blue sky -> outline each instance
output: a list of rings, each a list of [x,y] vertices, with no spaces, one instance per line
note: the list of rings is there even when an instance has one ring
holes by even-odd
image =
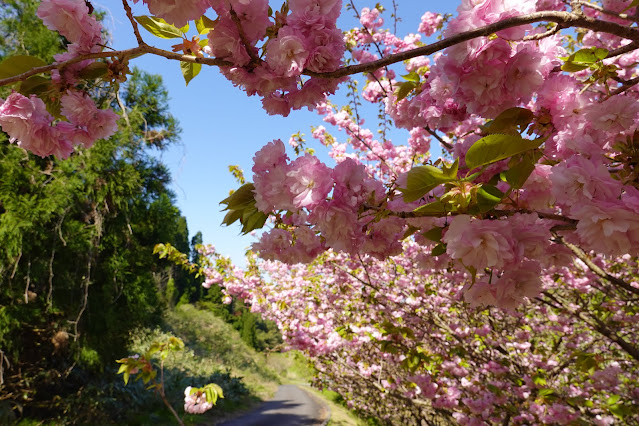
[[[242,265],[245,250],[255,239],[250,236],[241,236],[239,224],[220,226],[224,215],[219,204],[237,184],[226,168],[232,164],[238,165],[244,170],[246,178],[251,181],[252,158],[255,152],[271,140],[279,138],[286,143],[291,135],[298,132],[306,134],[309,147],[316,149],[318,156],[332,166],[332,161],[326,154],[326,149],[310,137],[310,127],[323,124],[320,115],[306,110],[292,112],[287,118],[266,115],[258,97],[249,97],[226,80],[215,67],[204,67],[199,75],[186,87],[177,61],[147,55],[132,61],[133,65],[148,72],[161,75],[170,95],[170,111],[178,119],[183,130],[181,144],[162,154],[161,158],[171,170],[178,206],[187,219],[191,236],[199,230],[203,233],[205,243],[213,244],[219,252]],[[93,0],[93,6],[108,12],[105,23],[112,35],[112,48],[123,49],[135,46],[135,39],[120,0]],[[452,13],[458,2],[440,2],[428,0],[397,1],[400,19],[397,34],[401,36],[416,31],[423,13],[428,10],[441,13]],[[351,11],[344,10],[337,25],[342,29],[349,29],[358,25]],[[171,43],[157,38],[141,29],[142,35],[147,43],[170,50]],[[407,131],[395,130],[390,137],[397,144],[406,143]],[[147,8],[140,2],[133,6],[134,15],[149,15]],[[341,106],[348,102],[340,92],[331,100]],[[325,126],[340,142],[344,142],[344,134]],[[354,1],[357,8],[374,6],[374,2]],[[385,28],[393,26],[387,11]],[[376,123],[374,113],[368,116],[367,123]],[[271,0],[271,7],[279,9],[279,4]],[[353,76],[360,80],[363,86],[363,76]],[[288,156],[295,157],[291,151]]]

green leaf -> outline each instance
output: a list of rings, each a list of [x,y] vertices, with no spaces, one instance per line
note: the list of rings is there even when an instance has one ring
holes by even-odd
[[[458,161],[457,159],[451,167],[444,166],[442,170],[430,165],[421,166],[412,168],[408,173],[407,180],[407,187],[399,190],[403,192],[403,200],[408,203],[415,201],[421,198],[437,186],[441,184],[457,180]]]
[[[538,395],[541,397],[546,397],[554,394],[554,390],[549,388],[543,388],[538,391]]]
[[[230,210],[225,216],[222,222],[222,224],[229,226],[230,225],[238,220],[242,219],[242,210]]]
[[[517,134],[519,129],[524,130],[532,121],[535,115],[530,110],[523,108],[516,107],[505,110],[501,113],[493,120],[482,127],[484,131],[489,134],[497,134],[502,133]]]
[[[404,80],[413,82],[418,83],[420,82],[420,75],[413,71],[406,75],[402,75],[402,76],[404,79]]]
[[[500,177],[514,188],[517,189],[521,188],[535,169],[535,165],[531,158],[526,156],[524,159],[504,172],[501,172]]]
[[[160,38],[169,39],[178,38],[182,38],[182,32],[176,27],[168,23],[162,19],[156,17],[143,15],[134,17],[136,21],[152,34]]]
[[[613,405],[617,403],[621,398],[619,395],[611,395],[606,401],[607,405]]]
[[[50,79],[39,75],[35,75],[20,83],[18,90],[18,92],[25,96],[28,96],[34,94],[38,95],[49,91],[53,89],[53,87]]]
[[[128,371],[125,371],[124,373],[124,377],[123,377],[125,385],[125,387],[128,383],[130,375]]]
[[[402,238],[402,240],[407,238],[414,234],[420,230],[420,228],[415,227],[409,224]]]
[[[216,22],[203,15],[195,21],[196,28],[198,32],[198,33],[202,35],[207,33],[214,28]]]
[[[244,221],[243,222],[243,226],[242,230],[243,234],[247,234],[256,229],[259,229],[263,227],[265,223],[268,218],[268,216],[260,211],[257,210]]]
[[[533,382],[536,386],[545,386],[547,383],[546,379],[541,375],[540,374],[536,374],[532,376]]]
[[[442,243],[440,243],[433,248],[432,253],[431,251],[432,256],[439,256],[445,253],[446,251],[446,246]]]
[[[566,62],[561,66],[561,70],[568,72],[576,72],[581,71],[588,68],[590,66],[588,65],[582,65],[576,64],[572,62]]]
[[[396,103],[407,97],[417,86],[419,84],[413,81],[407,81],[402,83],[399,87],[396,92]]]
[[[198,63],[186,62],[181,61],[180,64],[181,70],[187,86],[188,86],[189,82],[198,75],[202,68],[202,65]]]
[[[490,211],[502,201],[504,194],[498,189],[494,186],[490,185],[482,185],[477,191],[477,206],[479,213],[484,213]]]
[[[16,76],[35,68],[47,65],[47,63],[36,57],[25,55],[16,55],[6,59],[0,63],[0,79],[3,79]]]
[[[561,70],[568,72],[574,72],[583,70],[600,61],[606,58],[609,52],[605,49],[592,47],[594,48],[589,48],[581,49],[568,57],[564,58],[566,62],[562,65]]]
[[[639,0],[634,0],[629,4],[631,5],[627,6],[623,11],[622,9],[622,13],[625,12],[630,9],[634,7],[638,7],[639,5]]]
[[[208,386],[210,386],[214,389],[220,398],[224,398],[223,391],[223,389],[218,385],[214,383],[213,383]]]
[[[443,228],[441,227],[435,227],[424,233],[423,234],[424,237],[430,240],[435,242],[439,242],[441,241]]]
[[[190,27],[188,23],[186,25],[178,29],[184,34],[186,34],[188,31]]]
[[[228,206],[223,210],[237,210],[254,205],[255,201],[254,196],[255,185],[250,182],[245,184],[239,188],[228,197],[220,202],[220,204],[225,204]]]
[[[424,214],[424,215],[428,214],[439,215],[445,214],[453,211],[452,206],[445,204],[439,200],[434,202],[423,205],[415,209],[414,212],[418,212]]]
[[[108,65],[104,62],[93,62],[86,67],[81,70],[79,74],[82,79],[97,79],[102,77],[108,73]]]
[[[469,169],[473,169],[496,162],[538,147],[547,139],[545,138],[540,138],[533,140],[524,139],[520,135],[498,134],[491,134],[475,142],[469,149],[466,154],[466,164]]]

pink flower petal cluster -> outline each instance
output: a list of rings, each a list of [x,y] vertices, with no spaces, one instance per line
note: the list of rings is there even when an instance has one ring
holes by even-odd
[[[74,146],[79,144],[90,147],[96,139],[109,138],[117,129],[117,114],[110,110],[99,110],[91,99],[81,92],[69,91],[61,98],[62,112],[70,121],[60,121],[54,124],[54,118],[49,114],[43,101],[34,95],[26,97],[16,92],[12,93],[0,106],[0,127],[10,136],[10,141],[27,150],[41,157],[52,155],[62,159],[66,158],[73,152]]]
[[[102,41],[101,32],[102,27],[93,16],[90,15],[88,6],[84,0],[43,0],[40,4],[37,11],[37,15],[49,29],[56,30],[68,40],[74,46],[68,48],[76,53],[88,53],[93,51],[96,46]]]
[[[460,215],[453,218],[448,229],[442,239],[447,246],[447,253],[451,258],[459,260],[466,266],[481,270],[488,267],[501,269],[514,261],[514,240],[510,229],[505,226],[506,222],[485,220],[473,220],[469,215]]]
[[[192,387],[188,386],[184,392],[185,397],[184,402],[184,408],[185,412],[195,414],[201,414],[207,411],[213,407],[213,404],[207,402],[206,397],[202,392],[197,391],[192,393]]]
[[[181,28],[188,23],[188,21],[194,20],[202,16],[206,10],[210,7],[209,0],[142,0],[148,6],[150,13],[163,19],[169,23]],[[138,3],[139,0],[133,0],[134,3]]]
[[[325,199],[333,187],[333,180],[330,174],[330,169],[315,157],[308,154],[295,160],[289,164],[282,140],[277,140],[268,144],[258,152],[254,158],[255,164],[253,168],[254,174],[255,196],[258,209],[266,213],[276,210],[289,209],[312,208]]]

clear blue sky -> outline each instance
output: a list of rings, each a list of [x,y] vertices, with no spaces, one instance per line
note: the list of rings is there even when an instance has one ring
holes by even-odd
[[[314,112],[294,110],[287,118],[266,115],[259,98],[249,97],[231,84],[213,67],[203,67],[202,72],[186,87],[177,61],[147,55],[133,61],[133,65],[151,73],[161,75],[170,95],[170,111],[178,119],[183,130],[181,146],[176,146],[161,157],[171,170],[178,205],[187,220],[191,236],[199,230],[203,233],[205,243],[213,244],[220,252],[242,265],[245,250],[255,239],[250,236],[241,236],[238,223],[228,227],[220,225],[224,216],[218,203],[228,195],[229,190],[238,186],[228,171],[227,165],[238,164],[244,171],[247,179],[251,180],[252,156],[267,142],[279,138],[286,143],[291,135],[300,131],[307,135],[308,146],[316,149],[318,155],[332,167],[332,160],[325,154],[326,149],[310,137],[310,127],[322,124],[321,117]],[[427,10],[440,13],[453,13],[458,2],[440,2],[429,0],[397,0],[399,21],[397,34],[401,36],[416,32],[422,14]],[[105,23],[113,37],[111,46],[117,49],[133,48],[135,40],[120,0],[93,0],[93,6],[108,12]],[[357,26],[352,11],[344,10],[338,24],[342,30]],[[159,47],[168,48],[172,43],[161,40],[141,29],[145,42]],[[405,144],[407,132],[398,130],[390,135],[395,144]],[[134,15],[149,15],[147,8],[140,2],[133,6]],[[375,2],[358,1],[354,2],[358,9],[374,6]],[[345,139],[343,133],[325,126],[341,143]],[[333,102],[343,106],[347,101],[338,93]],[[368,116],[367,123],[376,123],[375,114]],[[392,27],[388,12],[385,28]],[[363,81],[362,75],[353,77]],[[270,2],[273,8],[280,5]]]

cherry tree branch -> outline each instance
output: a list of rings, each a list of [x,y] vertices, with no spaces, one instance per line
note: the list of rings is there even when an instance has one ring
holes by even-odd
[[[230,11],[231,17],[237,28],[242,42],[247,53],[251,59],[252,65],[257,66],[261,62],[260,58],[257,56],[255,51],[252,47],[245,33],[241,22],[237,14],[231,6]]]
[[[639,46],[639,29],[622,25],[612,22],[598,20],[573,12],[544,11],[525,15],[508,18],[492,24],[454,35],[431,44],[403,52],[393,54],[372,62],[343,67],[331,72],[318,73],[306,69],[302,74],[314,77],[329,78],[339,78],[354,74],[373,71],[380,68],[416,57],[429,55],[458,44],[480,37],[484,37],[506,29],[538,22],[556,22],[561,29],[577,27],[615,35],[635,42],[610,53],[610,57],[629,52]],[[139,56],[146,54],[152,54],[172,60],[195,63],[212,66],[235,66],[230,62],[216,58],[205,58],[171,52],[150,46],[143,43],[134,48],[118,51],[112,51],[93,53],[81,55],[66,61],[35,68],[21,74],[0,80],[0,87],[25,80],[34,75],[50,72],[55,69],[62,69],[67,66],[86,60],[119,57],[125,58]]]
[[[454,35],[434,43],[414,49],[387,56],[378,60],[366,63],[344,67],[331,72],[319,73],[305,70],[303,74],[315,77],[328,78],[339,78],[349,75],[365,72],[369,72],[388,65],[404,61],[419,56],[427,56],[452,46],[480,37],[484,37],[506,29],[538,22],[556,22],[561,29],[577,27],[614,35],[637,42],[639,41],[639,29],[625,26],[611,22],[598,20],[573,12],[543,11],[525,15],[508,18],[479,28]]]
[[[206,58],[170,52],[144,44],[134,48],[118,51],[106,51],[81,55],[66,61],[55,63],[40,67],[33,68],[27,72],[3,79],[0,79],[0,87],[10,84],[25,80],[34,75],[50,72],[55,69],[62,69],[70,65],[90,59],[100,59],[117,57],[122,58],[132,58],[146,54],[152,54],[172,60],[195,63],[212,66],[233,66],[233,63],[223,60],[215,58]]]
[[[127,17],[131,23],[132,25],[133,31],[137,41],[140,46],[146,44],[143,40],[138,27],[137,23],[134,18],[133,15],[131,8],[127,1],[128,0],[122,0],[123,6],[125,10]]]
[[[625,281],[610,274],[594,263],[581,248],[566,241],[560,235],[555,235],[555,239],[573,252],[577,258],[583,262],[593,273],[615,285],[635,294],[639,294],[639,289],[635,288]]]

